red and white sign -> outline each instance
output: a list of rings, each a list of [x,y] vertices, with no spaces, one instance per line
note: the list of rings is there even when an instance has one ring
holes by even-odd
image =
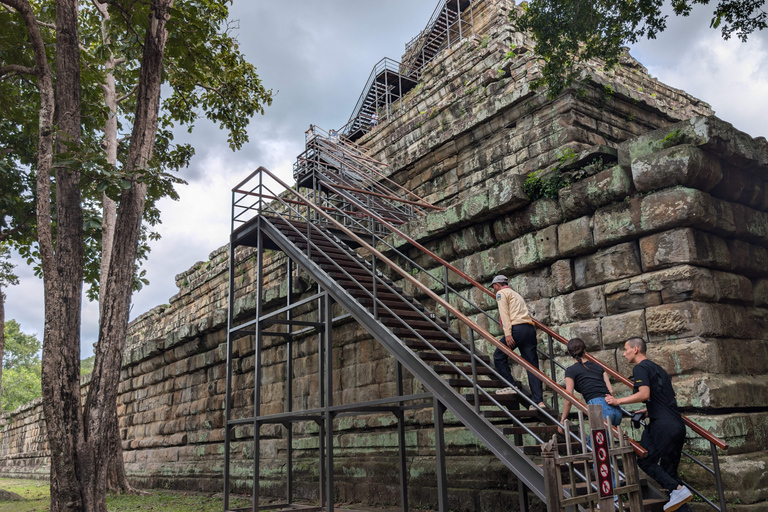
[[[606,432],[605,429],[596,429],[591,432],[594,451],[594,461],[598,480],[599,494],[601,498],[609,497],[613,496],[613,483],[612,481]]]

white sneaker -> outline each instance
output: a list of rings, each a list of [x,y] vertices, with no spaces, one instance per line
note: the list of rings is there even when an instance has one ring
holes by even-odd
[[[686,503],[691,500],[693,496],[690,490],[685,486],[680,489],[676,489],[671,491],[669,500],[664,506],[664,512],[671,512],[676,510]]]
[[[517,392],[514,388],[510,387],[505,387],[507,388],[503,388],[496,391],[495,394],[500,395],[510,395],[517,394]]]

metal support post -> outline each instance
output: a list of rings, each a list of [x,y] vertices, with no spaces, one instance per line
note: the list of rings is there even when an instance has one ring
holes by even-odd
[[[444,285],[445,297],[446,303],[450,304],[450,295],[448,279],[448,270],[447,266],[443,266],[444,274]],[[446,323],[448,328],[450,328],[450,313],[446,307],[445,313],[446,317]]]
[[[323,339],[325,346],[325,355],[326,359],[325,363],[326,373],[325,391],[326,395],[325,406],[326,444],[326,485],[327,507],[327,512],[333,512],[335,498],[334,485],[334,477],[333,468],[334,464],[333,441],[333,419],[334,415],[329,408],[333,405],[333,387],[332,332],[332,300],[330,295],[326,293],[324,301],[324,322],[325,330]]]
[[[287,431],[287,457],[286,466],[287,478],[286,495],[287,503],[292,503],[293,489],[293,431],[291,421],[284,424]],[[293,339],[292,336],[287,339],[286,348],[286,403],[285,410],[291,413],[292,409],[293,389],[292,383],[293,371]],[[293,276],[292,273],[292,260],[287,258],[287,300],[286,306],[291,306],[292,302]],[[292,309],[289,308],[286,313],[289,322],[286,327],[290,332],[292,329],[290,322],[293,316]]]
[[[261,369],[261,359],[262,331],[260,319],[263,313],[262,308],[263,256],[263,231],[259,229],[257,237],[257,305],[256,309],[257,321],[255,325],[254,360],[254,367],[255,377],[254,381],[253,438],[254,462],[253,487],[253,511],[257,512],[259,504],[259,497],[260,459],[259,455],[260,447],[260,423],[258,420],[260,413]],[[234,270],[230,274],[234,274]],[[259,221],[261,224],[261,217]]]
[[[476,345],[475,341],[474,330],[470,329],[469,331],[470,343],[471,359],[472,377],[474,400],[475,410],[478,415],[480,414],[480,399],[479,394],[477,374],[476,353]]]
[[[710,446],[711,450],[714,474],[715,476],[719,502],[720,508],[720,512],[726,512],[726,505],[724,493],[724,489],[719,464],[719,460],[717,451],[717,447],[714,443],[710,442]]]
[[[448,512],[447,478],[445,454],[444,423],[443,416],[446,409],[444,405],[436,398],[433,398],[435,437],[436,467],[437,486],[438,496],[438,508],[439,512]]]
[[[408,472],[406,456],[405,421],[403,408],[404,402],[398,402],[399,409],[396,414],[398,422],[398,437],[399,459],[400,485],[400,490],[401,508],[402,512],[408,512]],[[399,397],[404,396],[403,383],[403,373],[402,364],[398,361],[396,364],[396,390]]]
[[[230,305],[228,315],[226,369],[225,417],[224,490],[224,510],[229,509],[230,474],[231,440],[231,429],[229,423],[231,418],[232,376],[232,325],[233,321],[232,314],[233,309]],[[235,249],[234,245],[230,242],[229,251],[229,272],[228,279],[229,283],[228,300],[228,304],[231,305],[234,297],[234,276],[235,264],[234,253]]]
[[[552,380],[557,382],[556,373],[556,365],[554,357],[554,347],[552,335],[548,335],[548,355],[550,364],[551,376]],[[557,393],[553,393],[552,400],[552,407],[556,414],[559,414],[559,406],[558,397]]]
[[[528,494],[529,496],[528,488],[522,480],[518,477],[518,492],[519,506],[518,508],[520,512],[529,512],[529,505]],[[514,434],[514,442],[516,446],[523,446],[523,441],[522,434]]]
[[[459,36],[460,40],[463,36],[462,30],[461,9],[461,0],[456,0],[457,4],[458,20]]]

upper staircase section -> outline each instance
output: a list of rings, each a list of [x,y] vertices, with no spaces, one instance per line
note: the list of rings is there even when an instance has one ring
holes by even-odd
[[[405,94],[412,90],[421,79],[423,69],[439,52],[461,38],[474,34],[473,25],[472,6],[479,0],[440,0],[425,28],[416,36],[406,44],[404,57],[401,63],[385,57],[374,66],[346,125],[339,129],[340,134],[353,142],[375,127],[378,123],[391,115],[395,103],[400,102]]]
[[[441,0],[437,6],[425,28],[421,32],[405,45],[405,52],[403,60],[403,70],[413,71],[415,79],[420,79],[423,67],[433,60],[438,53],[460,38],[473,34],[473,27],[472,4],[478,2],[469,0]]]
[[[346,125],[339,130],[345,137],[353,141],[359,138],[370,130],[374,120],[384,119],[390,115],[393,105],[418,84],[417,73],[413,69],[405,67],[396,61],[385,57],[375,65],[369,77]]]

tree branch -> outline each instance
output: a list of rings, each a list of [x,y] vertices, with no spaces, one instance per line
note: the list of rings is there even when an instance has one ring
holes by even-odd
[[[116,102],[118,104],[135,94],[138,89],[138,83],[132,90],[117,99]]]
[[[12,64],[10,65],[0,67],[0,78],[2,78],[6,75],[14,76],[15,75],[21,74],[36,75],[36,70],[35,68],[19,65]]]
[[[0,0],[1,3],[14,9],[21,15],[24,21],[31,41],[35,59],[35,74],[38,78],[37,85],[40,95],[38,159],[37,164],[37,208],[38,240],[43,267],[43,271],[52,276],[59,274],[54,260],[53,243],[51,223],[51,207],[50,174],[52,169],[53,151],[53,138],[54,94],[52,73],[48,64],[45,46],[35,15],[28,0]]]

